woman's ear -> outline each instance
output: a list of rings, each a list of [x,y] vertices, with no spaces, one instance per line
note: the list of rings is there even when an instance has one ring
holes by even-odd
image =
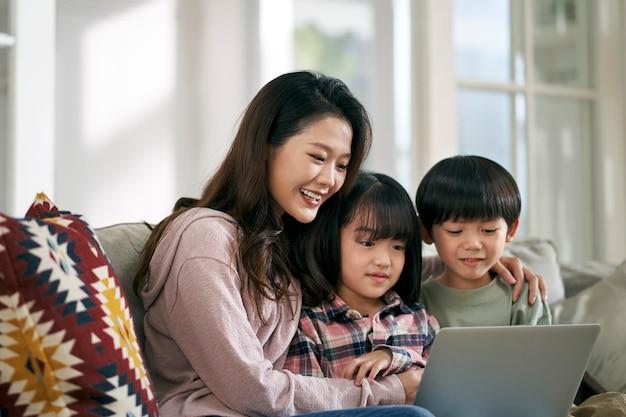
[[[513,223],[508,227],[508,230],[506,238],[506,242],[508,242],[512,241],[515,234],[518,228],[520,220],[518,216]]]
[[[432,244],[433,243],[433,239],[431,238],[430,234],[424,226],[422,222],[422,218],[418,216],[418,220],[421,234],[421,237],[424,243],[428,244]]]

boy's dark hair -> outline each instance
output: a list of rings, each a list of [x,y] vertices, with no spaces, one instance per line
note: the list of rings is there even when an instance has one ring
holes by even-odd
[[[398,281],[393,288],[405,302],[413,303],[417,302],[421,279],[421,239],[417,215],[410,197],[402,185],[392,178],[380,173],[360,172],[350,193],[338,204],[324,204],[320,209],[317,220],[308,226],[297,239],[299,248],[296,252],[305,258],[295,256],[294,268],[303,288],[304,305],[316,306],[333,294],[341,273],[340,238],[341,229],[356,219],[362,219],[363,225],[375,231],[367,238],[373,240],[391,238],[406,241],[405,264]]]
[[[503,167],[497,163],[484,157],[469,155],[461,155],[442,160],[433,166],[422,179],[416,193],[415,203],[421,221],[425,229],[431,234],[434,225],[449,221],[461,221],[490,220],[502,217],[509,227],[520,216],[521,208],[521,196],[515,180],[511,174]]]

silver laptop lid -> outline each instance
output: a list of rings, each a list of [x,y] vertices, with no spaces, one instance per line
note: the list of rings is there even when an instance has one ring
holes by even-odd
[[[563,417],[567,415],[583,376],[600,329],[598,324],[569,324],[565,325],[469,327],[442,328],[436,336],[414,403],[428,409],[437,417]]]

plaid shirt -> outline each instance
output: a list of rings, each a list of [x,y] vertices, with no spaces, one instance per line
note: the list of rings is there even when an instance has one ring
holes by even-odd
[[[352,309],[336,295],[333,300],[313,308],[303,306],[298,330],[291,344],[284,368],[302,375],[322,377],[340,377],[342,369],[354,358],[377,349],[388,348],[392,353],[391,365],[383,372],[383,376],[393,373],[399,373],[413,366],[424,367],[436,332],[439,328],[438,321],[420,304],[405,305],[393,290],[382,296],[387,305],[372,317],[363,316],[357,311]]]

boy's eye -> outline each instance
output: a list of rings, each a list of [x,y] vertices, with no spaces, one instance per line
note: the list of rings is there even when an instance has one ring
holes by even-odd
[[[461,230],[447,230],[447,233],[453,235],[457,235],[461,233]]]
[[[496,232],[499,229],[495,228],[491,228],[493,229],[483,229],[483,232],[487,234],[491,234]]]

